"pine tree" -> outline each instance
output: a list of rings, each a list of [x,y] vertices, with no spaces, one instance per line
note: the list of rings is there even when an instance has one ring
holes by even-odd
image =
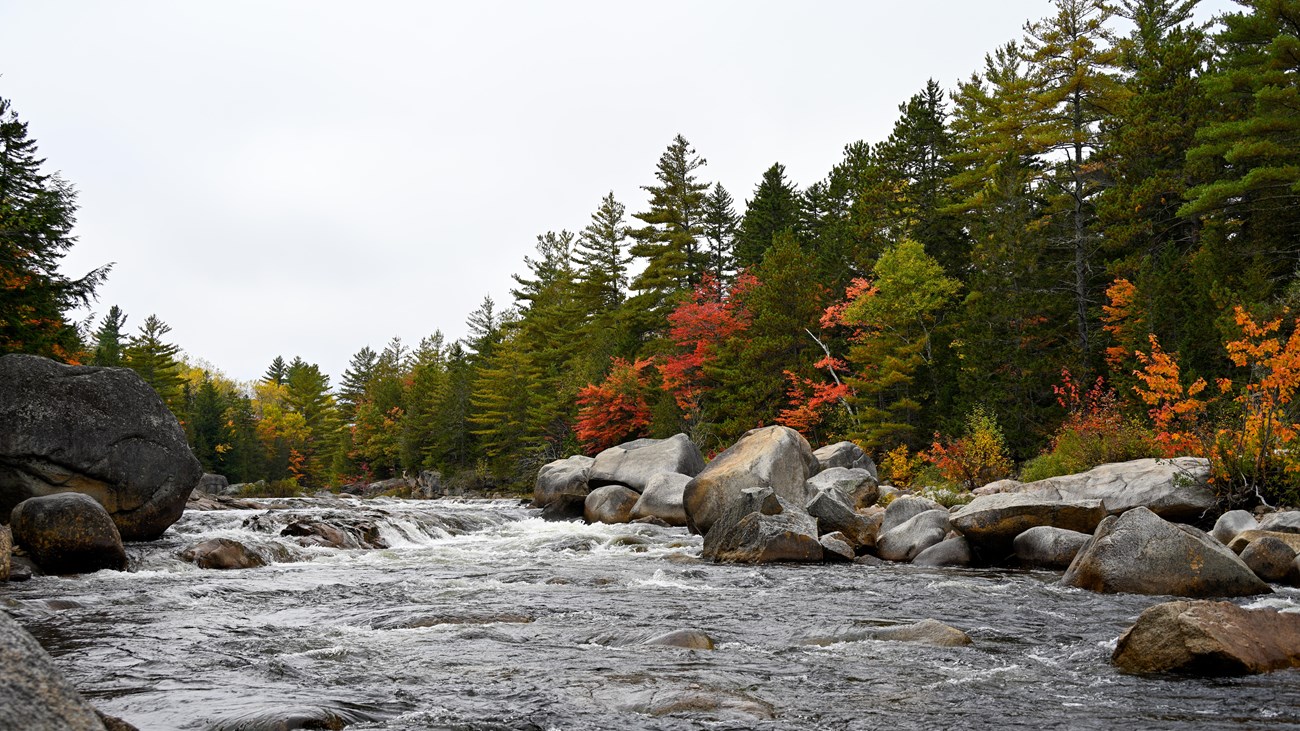
[[[284,384],[288,374],[288,366],[281,356],[276,356],[268,368],[262,379],[265,382],[277,385]]]
[[[615,199],[612,191],[603,198],[597,211],[592,214],[590,223],[579,235],[573,255],[579,292],[589,315],[597,316],[614,311],[623,303],[627,284],[627,266],[631,259],[626,250],[628,228],[624,217],[625,207]]]
[[[487,462],[491,473],[497,478],[512,482],[521,481],[529,471],[536,468],[535,458],[543,433],[539,411],[539,398],[542,394],[541,375],[528,352],[516,338],[507,338],[501,342],[481,370],[475,383],[471,400],[473,411],[470,419],[480,452]]]
[[[797,235],[802,215],[799,192],[785,179],[785,167],[777,162],[765,171],[754,192],[753,198],[746,203],[746,211],[741,221],[735,248],[736,265],[741,269],[752,267],[760,262],[777,234],[786,232]]]
[[[140,327],[138,333],[130,339],[124,353],[125,365],[133,370],[154,389],[173,413],[179,416],[184,414],[184,395],[182,387],[181,365],[177,358],[179,347],[163,339],[172,329],[152,313]]]
[[[446,402],[451,385],[446,359],[446,350],[442,333],[437,331],[434,335],[423,339],[414,351],[404,401],[405,416],[401,424],[401,457],[403,467],[412,471],[436,466],[432,456],[441,435],[437,412]]]
[[[126,324],[127,316],[117,305],[113,305],[102,320],[100,326],[95,334],[95,348],[92,355],[91,365],[110,367],[121,367],[124,363],[124,344],[123,330]]]
[[[707,261],[706,270],[715,280],[724,284],[732,281],[736,268],[734,250],[739,227],[739,220],[735,212],[733,198],[720,183],[716,183],[704,201],[703,223],[702,228],[704,238],[707,243]]]
[[[369,346],[365,346],[353,356],[341,379],[338,394],[338,400],[341,419],[346,423],[351,421],[358,405],[366,396],[374,378],[379,356]]]
[[[76,306],[89,304],[95,289],[106,278],[111,265],[101,267],[78,279],[70,279],[59,272],[59,263],[76,241],[72,231],[75,221],[75,190],[58,176],[40,172],[45,160],[38,158],[35,140],[28,138],[27,123],[21,122],[7,100],[0,97],[0,354],[11,352],[34,353],[65,361],[77,361],[82,344],[77,328],[65,319],[65,314]]]
[[[290,411],[301,416],[306,429],[306,438],[300,451],[301,465],[297,470],[297,476],[310,486],[322,486],[328,483],[334,444],[337,434],[338,422],[334,399],[329,388],[329,378],[316,365],[295,357],[288,367],[285,382],[285,404]]]
[[[485,296],[479,307],[469,315],[467,321],[468,333],[462,343],[469,352],[470,357],[476,361],[488,358],[501,336],[501,314],[497,311],[495,303],[491,296]]]

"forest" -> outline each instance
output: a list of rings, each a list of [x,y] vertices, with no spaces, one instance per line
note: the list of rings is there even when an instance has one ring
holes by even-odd
[[[1037,479],[1128,458],[1193,454],[1212,459],[1216,489],[1227,504],[1300,503],[1300,415],[1293,398],[1300,379],[1300,21],[1299,0],[1248,0],[1207,26],[1194,21],[1195,0],[1052,0],[1047,16],[1026,23],[1022,36],[992,50],[968,78],[949,90],[932,80],[903,103],[888,138],[844,145],[842,158],[821,180],[799,186],[774,162],[741,201],[709,178],[705,155],[679,134],[647,168],[644,204],[631,210],[612,193],[595,202],[589,221],[539,222],[535,253],[523,260],[508,304],[486,299],[468,315],[468,337],[360,348],[338,382],[299,357],[275,357],[257,383],[235,383],[213,365],[185,358],[163,319],[148,314],[132,330],[119,307],[81,323],[71,313],[90,303],[107,267],[74,280],[58,272],[59,260],[75,242],[76,194],[70,183],[44,170],[33,139],[7,99],[0,103],[0,352],[33,352],[76,364],[131,367],[151,384],[181,422],[204,469],[240,483],[264,480],[288,489],[331,487],[429,469],[470,488],[528,489],[542,463],[639,437],[686,433],[709,455],[723,450],[749,429],[778,422],[800,430],[814,446],[848,438],[873,454],[886,481],[971,488],[1002,477]]]

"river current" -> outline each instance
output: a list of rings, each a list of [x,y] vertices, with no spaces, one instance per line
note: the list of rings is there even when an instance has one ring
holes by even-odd
[[[700,562],[701,540],[682,529],[548,523],[513,501],[367,501],[364,508],[389,549],[304,548],[276,531],[286,518],[325,515],[339,504],[286,499],[272,511],[187,512],[159,543],[129,545],[130,570],[0,585],[0,603],[39,640],[91,703],[142,728],[238,731],[278,728],[422,729],[929,729],[1300,728],[1300,669],[1236,679],[1143,678],[1119,674],[1108,661],[1117,637],[1146,608],[1166,598],[1100,595],[1056,585],[1057,573],[917,568],[903,565],[724,566]],[[183,548],[216,536],[232,538],[296,561],[237,571],[201,570],[175,557]],[[950,649],[867,638],[870,629],[933,618],[968,632],[974,644]],[[703,630],[717,641],[712,652],[646,645],[643,640],[679,629]],[[1239,600],[1240,604],[1300,611],[1300,591],[1285,589],[1270,597]]]

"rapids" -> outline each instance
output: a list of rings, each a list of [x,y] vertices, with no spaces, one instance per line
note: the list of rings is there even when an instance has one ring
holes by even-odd
[[[1116,637],[1159,597],[1097,595],[1055,585],[1060,574],[857,565],[728,567],[700,562],[701,540],[680,529],[548,523],[513,501],[367,501],[365,505],[386,548],[370,550],[307,549],[275,532],[284,519],[338,510],[310,500],[284,500],[272,511],[188,512],[158,543],[129,545],[130,570],[0,585],[0,603],[45,646],[76,686],[97,706],[146,730],[302,728],[399,729],[616,729],[1241,728],[1300,728],[1300,670],[1236,679],[1139,678],[1118,674],[1108,662]],[[267,555],[300,559],[251,570],[206,572],[175,558],[183,548],[216,536],[240,540]],[[949,648],[861,639],[863,628],[913,622],[934,618],[969,632],[973,646]],[[717,641],[714,652],[641,645],[645,639],[677,629],[702,629]],[[1240,602],[1300,612],[1300,592],[1286,589],[1271,597]]]

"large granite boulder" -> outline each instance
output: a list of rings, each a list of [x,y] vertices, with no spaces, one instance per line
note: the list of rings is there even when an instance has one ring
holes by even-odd
[[[1091,538],[1091,534],[1050,526],[1040,526],[1031,528],[1016,536],[1013,542],[1013,552],[1020,565],[1025,567],[1061,570],[1068,568],[1078,553]]]
[[[838,467],[832,467],[823,470],[807,480],[807,490],[809,495],[815,495],[821,490],[833,489],[843,494],[850,508],[855,510],[867,508],[875,504],[879,497],[879,487],[877,479],[867,469]]]
[[[950,531],[949,514],[947,510],[939,509],[926,511],[915,516],[898,526],[880,535],[876,542],[876,553],[880,558],[891,561],[910,561],[925,550],[942,542]]]
[[[1218,518],[1210,534],[1225,545],[1229,545],[1237,535],[1245,531],[1258,529],[1258,522],[1250,512],[1243,510],[1232,510],[1225,513]]]
[[[1231,597],[1270,593],[1271,589],[1254,574],[1238,556],[1206,534],[1189,526],[1167,522],[1150,510],[1139,506],[1122,515],[1107,517],[1097,528],[1092,538],[1079,552],[1061,580],[1062,584],[1104,593],[1126,593],[1196,597]]]
[[[968,567],[972,561],[972,552],[968,541],[965,536],[953,535],[927,548],[916,555],[912,562],[915,566],[938,567]]]
[[[190,493],[202,475],[202,468],[191,452],[180,425],[151,387],[130,369],[67,366],[38,356],[11,354],[0,357],[0,461],[0,516],[7,516],[17,504],[29,498],[63,492],[75,492],[91,496],[108,510],[124,541],[156,539],[181,516]]]
[[[833,468],[860,469],[867,471],[874,480],[879,481],[877,466],[869,455],[857,445],[849,441],[842,441],[837,443],[824,446],[814,451],[814,455],[818,462],[822,471]]]
[[[683,499],[685,488],[691,479],[689,476],[675,473],[664,473],[651,478],[632,510],[631,517],[634,521],[645,518],[657,518],[672,526],[686,526],[687,522]]]
[[[917,496],[906,495],[890,501],[886,508],[878,533],[882,535],[890,531],[921,513],[933,510],[945,510],[938,502],[929,499]]]
[[[1102,501],[1094,499],[1065,501],[1020,493],[1002,493],[977,497],[952,515],[952,525],[969,539],[976,554],[986,562],[998,563],[1013,553],[1013,541],[1020,534],[1034,527],[1047,526],[1091,534],[1107,513]]]
[[[1300,534],[1300,510],[1289,510],[1276,512],[1265,515],[1261,520],[1258,527],[1261,530],[1287,533]]]
[[[621,524],[629,522],[632,518],[632,512],[640,497],[638,493],[621,485],[608,485],[594,489],[586,498],[584,508],[584,519],[589,523]]]
[[[782,426],[772,426],[748,431],[739,441],[713,459],[687,486],[684,493],[684,501],[689,527],[705,535],[742,490],[755,487],[768,487],[777,495],[800,507],[806,503],[806,480],[820,469],[807,441],[795,430]]]
[[[18,504],[11,513],[11,525],[14,541],[25,549],[34,562],[47,574],[89,573],[102,569],[125,570],[127,558],[117,527],[105,509],[90,496],[79,493],[60,493],[52,495],[30,498]]]
[[[553,461],[543,466],[539,471],[535,484],[532,507],[543,508],[543,518],[550,520],[569,520],[582,517],[586,497],[590,491],[588,487],[588,472],[594,462],[593,458],[580,455],[575,455],[566,459]]]
[[[815,562],[823,560],[823,551],[818,538],[816,520],[793,505],[780,499],[769,487],[743,489],[706,534],[702,554],[704,558],[723,563]]]
[[[200,493],[209,495],[220,496],[232,495],[236,492],[232,490],[227,478],[221,475],[209,473],[204,473],[199,480],[192,493]]]
[[[596,456],[588,474],[588,484],[593,488],[609,484],[621,484],[641,493],[655,475],[667,473],[676,473],[693,477],[705,468],[704,459],[698,447],[684,434],[678,434],[668,439],[640,439],[606,449]]]
[[[1229,602],[1177,601],[1157,605],[1144,611],[1133,626],[1119,638],[1111,659],[1121,670],[1131,673],[1179,673],[1206,676],[1232,676],[1260,673],[1287,668],[1300,667],[1300,614],[1279,612],[1274,609],[1245,609]]]
[[[1003,487],[1002,491],[1033,495],[1053,500],[1102,500],[1110,514],[1117,515],[1138,507],[1145,507],[1166,519],[1184,522],[1196,522],[1214,508],[1216,499],[1208,484],[1210,469],[1208,459],[1181,457],[1172,459],[1143,459],[1103,465],[1082,473],[1054,477],[1034,482]]]
[[[844,500],[843,494],[834,489],[826,489],[817,492],[806,505],[807,512],[816,519],[819,533],[823,535],[834,532],[840,532],[855,550],[867,548],[874,545],[877,537],[875,525],[864,516],[854,511]]]
[[[1277,535],[1295,535],[1293,534],[1276,534],[1264,536],[1250,543],[1240,554],[1241,559],[1261,580],[1272,583],[1284,582],[1290,575],[1298,551]]]
[[[5,613],[0,610],[0,728],[27,731],[105,731],[105,726],[94,709],[63,676],[50,657],[30,635]]]
[[[223,570],[256,568],[268,564],[263,557],[240,542],[224,538],[216,538],[189,547],[180,554],[181,559],[194,564],[201,568]]]

